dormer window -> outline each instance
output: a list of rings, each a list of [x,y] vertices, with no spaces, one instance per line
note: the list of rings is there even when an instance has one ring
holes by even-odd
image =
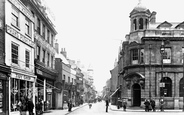
[[[137,26],[136,19],[134,19],[133,22],[134,30],[137,30]]]
[[[139,21],[139,29],[143,29],[143,18],[140,18]]]

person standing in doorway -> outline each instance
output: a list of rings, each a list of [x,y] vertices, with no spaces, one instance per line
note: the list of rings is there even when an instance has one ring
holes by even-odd
[[[106,112],[108,112],[109,101],[110,100],[106,99]]]
[[[29,115],[35,115],[33,113],[34,105],[31,99],[29,99],[28,102],[28,109]]]

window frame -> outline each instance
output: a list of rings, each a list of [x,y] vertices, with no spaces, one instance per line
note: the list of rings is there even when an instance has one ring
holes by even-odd
[[[138,64],[139,56],[139,50],[136,48],[130,50],[131,56],[131,64]]]
[[[163,63],[166,64],[167,64],[171,63],[171,59],[173,57],[171,57],[172,55],[171,51],[172,52],[170,47],[165,47],[164,50],[163,56],[162,60],[163,58]]]
[[[29,50],[25,50],[25,67],[30,68],[30,51]],[[27,58],[27,54],[28,52],[28,56]]]
[[[17,64],[18,66],[19,62],[18,59],[19,61],[19,45],[13,42],[11,44],[11,60],[13,61],[10,61],[14,64]],[[13,53],[13,49],[14,51],[13,46],[13,45],[17,47],[17,48],[16,52],[18,53]],[[16,57],[16,59],[12,58],[15,57]],[[14,56],[13,57],[13,55],[14,55]]]
[[[19,29],[20,25],[19,20],[19,12],[17,8],[13,6],[12,6],[11,19],[11,24],[15,27]]]
[[[32,32],[31,29],[32,31],[31,21],[27,18],[25,18],[25,34],[30,37],[31,37]]]

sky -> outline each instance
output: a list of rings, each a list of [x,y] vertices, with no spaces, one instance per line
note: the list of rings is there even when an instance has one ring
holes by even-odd
[[[125,41],[125,35],[130,32],[130,20],[129,15],[133,8],[138,4],[139,0],[53,0],[45,0],[55,16],[55,21],[56,29],[58,33],[56,37],[61,48],[65,48],[67,52],[67,58],[75,60],[80,60],[82,64],[86,67],[92,66],[94,73],[94,84],[97,91],[101,91],[106,84],[107,79],[111,78],[110,70],[114,69],[114,63],[118,56],[119,48],[122,41]],[[183,8],[184,0],[141,0],[142,4],[151,11],[157,11],[156,22],[162,22],[166,21],[171,22],[184,22],[184,6]]]

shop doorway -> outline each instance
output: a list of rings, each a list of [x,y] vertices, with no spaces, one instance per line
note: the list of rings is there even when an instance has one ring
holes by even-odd
[[[132,92],[133,90],[132,94],[133,93],[132,97],[133,95],[133,106],[140,106],[141,104],[141,88],[139,84],[137,83],[135,83],[132,87]]]

